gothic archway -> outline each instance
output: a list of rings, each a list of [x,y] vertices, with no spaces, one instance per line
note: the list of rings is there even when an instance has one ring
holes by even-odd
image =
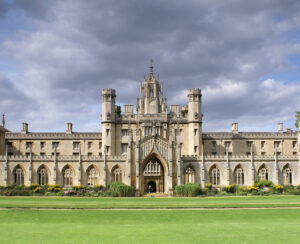
[[[165,190],[165,170],[161,161],[154,153],[152,156],[145,160],[144,167],[142,168],[141,181],[141,190],[145,193],[152,192],[150,193],[160,192],[164,192]]]

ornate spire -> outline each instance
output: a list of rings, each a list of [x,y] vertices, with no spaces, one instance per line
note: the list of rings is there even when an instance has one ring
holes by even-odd
[[[5,114],[3,112],[2,119],[2,124],[5,129]]]
[[[150,62],[150,74],[152,77],[153,73],[153,60],[151,57]]]

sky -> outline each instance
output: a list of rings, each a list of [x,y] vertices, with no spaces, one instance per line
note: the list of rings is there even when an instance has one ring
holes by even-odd
[[[143,0],[116,1],[86,0],[25,0],[21,1],[7,0],[0,0],[0,113],[6,114],[6,127],[12,131],[20,131],[22,122],[28,122],[30,131],[65,131],[67,122],[72,122],[75,131],[101,131],[101,90],[105,88],[115,88],[117,92],[117,104],[136,104],[140,84],[145,74],[149,72],[150,59],[153,58],[154,72],[159,75],[169,104],[187,105],[187,88],[198,88],[202,89],[203,131],[231,131],[231,122],[239,122],[239,131],[276,131],[278,122],[283,122],[285,127],[294,129],[295,113],[300,110],[300,0],[254,0],[250,1],[224,0],[171,1]]]

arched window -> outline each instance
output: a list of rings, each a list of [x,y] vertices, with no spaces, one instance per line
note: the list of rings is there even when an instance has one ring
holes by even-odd
[[[269,178],[269,171],[264,165],[259,169],[258,174],[260,182],[261,181],[270,179]]]
[[[220,170],[215,166],[213,166],[210,171],[210,183],[213,185],[220,185]]]
[[[87,185],[89,186],[93,186],[97,184],[97,181],[96,170],[94,166],[92,166],[88,168],[87,173]]]
[[[185,184],[191,183],[195,183],[195,170],[190,166],[186,168],[184,176],[185,182]]]
[[[240,185],[244,185],[244,172],[242,168],[240,167],[242,166],[238,166],[235,170],[234,174],[235,178],[235,184]]]
[[[292,171],[291,169],[288,165],[284,167],[283,172],[283,185],[291,185],[292,183]]]
[[[70,167],[68,166],[66,166],[63,171],[63,185],[66,186],[71,186],[72,184],[72,171]]]
[[[112,182],[122,182],[122,172],[121,170],[118,166],[114,168],[112,172]]]
[[[14,171],[14,184],[19,185],[24,185],[24,174],[23,170],[20,166],[19,164],[18,167],[17,165]]]
[[[162,172],[161,165],[157,160],[151,160],[150,163],[149,161],[145,167],[144,172],[144,176],[160,176]]]
[[[48,184],[48,173],[46,168],[44,167],[46,166],[41,166],[38,171],[38,184],[40,185],[44,185]]]

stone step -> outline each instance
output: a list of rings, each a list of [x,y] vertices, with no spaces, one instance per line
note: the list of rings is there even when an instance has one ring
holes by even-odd
[[[142,196],[144,197],[169,197],[169,194],[165,193],[147,193]]]

